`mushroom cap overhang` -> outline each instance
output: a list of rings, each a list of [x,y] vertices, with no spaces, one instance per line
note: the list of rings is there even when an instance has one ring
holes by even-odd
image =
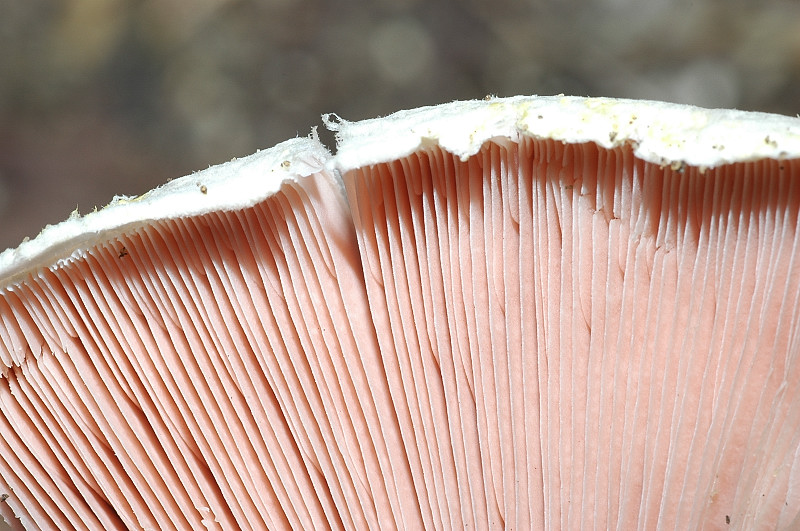
[[[16,248],[4,250],[0,255],[0,289],[12,284],[27,273],[41,267],[57,266],[61,261],[79,258],[85,249],[97,243],[154,221],[199,215],[218,210],[226,211],[246,208],[276,193],[283,182],[304,177],[321,170],[331,153],[313,137],[288,140],[273,148],[260,151],[169,182],[138,197],[116,196],[109,205],[97,211],[81,216],[76,213],[67,220],[54,225],[49,225],[35,238],[24,242]]]
[[[139,197],[119,197],[99,211],[46,227],[40,235],[0,254],[0,288],[13,283],[23,271],[54,264],[92,243],[151,221],[247,207],[276,192],[283,180],[306,176],[325,167],[342,171],[401,158],[426,145],[437,145],[462,159],[475,154],[485,142],[497,137],[515,140],[527,136],[571,143],[591,142],[608,149],[630,142],[637,158],[661,165],[689,165],[705,168],[751,160],[797,158],[800,154],[800,119],[772,114],[723,109],[710,109],[654,101],[556,96],[521,96],[451,103],[396,112],[390,116],[356,122],[343,121],[333,114],[323,115],[326,126],[337,133],[338,150],[334,157],[313,137],[285,141],[278,146],[174,180]],[[202,195],[196,193],[203,182],[215,193]],[[283,161],[292,161],[291,167],[282,166]]]
[[[570,143],[592,142],[604,148],[611,148],[630,143],[637,158],[660,165],[690,165],[703,168],[754,160],[796,158],[800,152],[800,119],[773,114],[704,108],[654,101],[556,96],[542,97],[519,96],[460,102],[401,111],[384,118],[371,119],[353,123],[339,120],[333,113],[322,116],[326,125],[337,133],[338,152],[332,161],[337,168],[345,170],[397,159],[428,145],[434,144],[463,159],[473,155],[488,141],[497,138],[516,140],[523,137],[544,138]]]
[[[0,254],[0,283],[7,285],[14,282],[23,271],[51,264],[94,242],[152,220],[197,215],[216,210],[243,209],[276,192],[284,180],[306,176],[327,166],[341,171],[401,158],[426,145],[437,145],[463,159],[475,154],[484,143],[494,138],[520,139],[523,135],[572,143],[592,142],[609,149],[630,142],[638,159],[662,165],[689,165],[705,168],[751,160],[795,158],[800,155],[800,120],[780,115],[723,109],[714,110],[664,102],[603,98],[518,96],[451,103],[396,112],[390,116],[356,122],[343,121],[333,114],[323,115],[326,126],[337,133],[338,150],[334,157],[314,138],[285,141],[278,146],[174,180],[139,197],[116,197],[105,209],[46,227],[38,237]],[[214,193],[201,195],[195,193],[203,185],[214,187]],[[290,168],[281,164],[291,160]]]
[[[55,523],[192,527],[276,525],[350,527],[576,526],[596,521],[645,528],[664,523],[743,527],[766,523],[790,526],[800,521],[800,417],[800,322],[795,310],[800,290],[800,119],[644,101],[554,96],[497,98],[427,107],[354,123],[327,114],[322,120],[338,134],[333,156],[312,135],[175,180],[138,198],[117,198],[104,209],[48,227],[38,237],[0,255],[0,350],[4,385],[0,389],[0,489],[12,495],[4,502],[32,525],[38,515]],[[44,308],[48,299],[62,305],[64,328],[37,332],[35,324],[59,311]],[[100,308],[113,308],[123,321],[110,327],[95,322]],[[36,476],[49,483],[42,489],[24,482]],[[164,482],[185,480],[185,491]]]

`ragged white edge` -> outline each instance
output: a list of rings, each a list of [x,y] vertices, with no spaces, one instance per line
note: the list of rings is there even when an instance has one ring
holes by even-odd
[[[88,249],[99,243],[157,220],[161,220],[200,215],[214,211],[227,211],[250,207],[272,195],[278,191],[282,183],[323,171],[331,153],[318,141],[315,130],[310,138],[295,138],[243,158],[239,158],[169,182],[139,197],[115,197],[109,205],[100,210],[81,216],[74,214],[67,220],[55,225],[48,225],[36,238],[24,242],[15,249],[8,249],[0,254],[0,289],[8,288],[32,271],[44,267],[58,267],[65,262],[82,257]]]
[[[629,142],[638,158],[661,165],[689,165],[704,168],[765,158],[780,159],[800,157],[800,119],[777,115],[731,110],[713,110],[684,105],[650,101],[554,96],[541,97],[533,96],[464,101],[398,112],[383,118],[350,123],[334,115],[323,115],[325,125],[337,133],[337,153],[330,163],[342,173],[357,168],[402,158],[427,145],[437,145],[463,159],[475,154],[485,142],[493,138],[508,138],[515,142],[523,135],[572,143],[593,142],[608,149]]]
[[[267,150],[175,180],[137,198],[117,197],[105,208],[82,217],[75,215],[60,224],[46,227],[36,238],[0,254],[0,289],[7,289],[29,272],[44,267],[54,267],[81,256],[94,245],[157,220],[205,214],[214,211],[247,208],[275,193],[284,181],[296,179],[327,169],[335,178],[349,170],[401,158],[429,145],[437,145],[464,159],[476,153],[486,141],[497,137],[516,141],[523,135],[573,143],[594,142],[607,149],[629,142],[638,158],[662,165],[691,165],[703,168],[765,158],[782,159],[800,157],[800,119],[776,115],[728,110],[712,110],[661,102],[556,96],[542,97],[519,97],[458,102],[404,111],[382,118],[351,123],[329,114],[323,117],[326,126],[337,133],[337,154],[332,157],[313,132],[311,137],[289,140]]]

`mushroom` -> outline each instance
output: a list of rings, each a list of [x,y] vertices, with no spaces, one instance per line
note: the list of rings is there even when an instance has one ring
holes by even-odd
[[[337,133],[337,152],[332,156],[312,134],[168,183],[139,198],[117,198],[102,210],[46,228],[38,237],[0,254],[0,515],[29,529],[84,527],[99,529],[424,528],[793,528],[800,523],[800,119],[641,101],[555,96],[456,102],[354,123],[326,114],[323,122]]]

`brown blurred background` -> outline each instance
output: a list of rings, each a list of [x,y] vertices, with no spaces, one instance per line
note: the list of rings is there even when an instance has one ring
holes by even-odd
[[[0,249],[18,244],[24,236],[35,236],[43,225],[64,219],[77,207],[83,214],[108,202],[114,194],[137,195],[169,179],[269,146],[290,137],[307,135],[321,113],[333,111],[350,120],[383,115],[399,109],[495,94],[565,94],[646,98],[797,115],[800,110],[800,1],[555,0],[380,0],[0,0]]]

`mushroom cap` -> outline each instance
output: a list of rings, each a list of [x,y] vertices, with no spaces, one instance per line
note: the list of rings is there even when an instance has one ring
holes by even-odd
[[[693,106],[655,101],[561,96],[522,96],[465,101],[401,111],[386,117],[353,122],[344,121],[333,114],[322,115],[326,126],[337,132],[337,152],[333,160],[338,168],[350,169],[398,159],[432,143],[463,159],[476,154],[485,143],[495,138],[506,138],[516,141],[523,137],[542,138],[569,143],[591,142],[609,150],[629,142],[636,158],[664,166],[682,164],[708,168],[726,164],[764,159],[795,158],[800,150],[800,120],[780,115],[724,109],[707,109]]]
[[[11,510],[26,528],[496,528],[793,528],[800,519],[800,119],[643,101],[554,96],[503,98],[445,104],[354,123],[326,114],[324,123],[337,132],[337,152],[331,155],[312,135],[175,180],[138,198],[116,198],[107,208],[48,227],[36,238],[0,255],[0,486],[3,517]]]
[[[159,220],[196,216],[219,210],[228,211],[250,207],[277,192],[283,182],[304,177],[320,170],[331,155],[314,134],[308,138],[298,138],[286,141],[272,148],[224,163],[169,182],[138,197],[117,196],[106,207],[81,217],[76,211],[68,220],[54,225],[49,225],[34,239],[25,241],[16,248],[4,250],[0,255],[0,287],[12,284],[30,271],[56,264],[71,257],[79,257],[82,251],[115,236]]]

